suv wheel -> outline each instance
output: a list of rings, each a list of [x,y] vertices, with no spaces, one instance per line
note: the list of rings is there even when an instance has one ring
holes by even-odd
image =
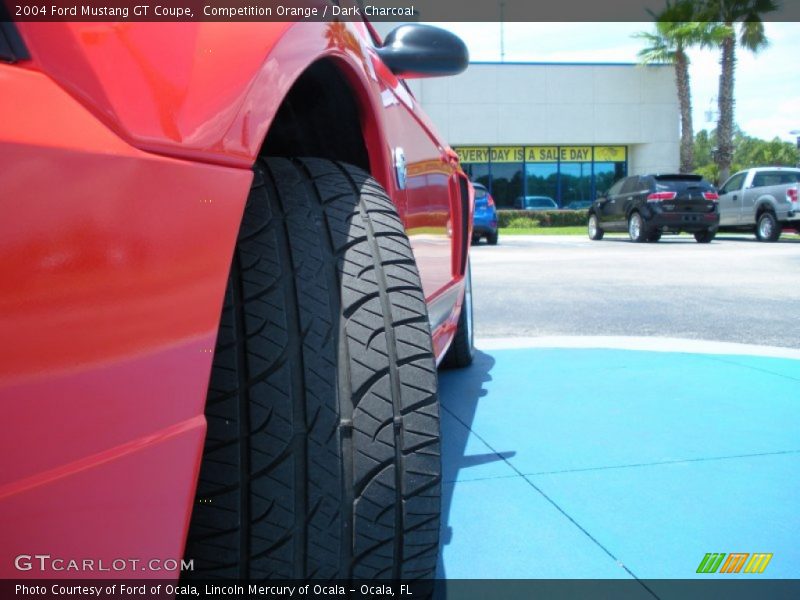
[[[499,233],[498,231],[495,231],[492,233],[487,234],[486,238],[489,245],[497,245],[498,241]]]
[[[441,478],[437,378],[425,300],[410,245],[391,200],[377,183],[361,169],[328,160],[271,158],[258,160],[234,255],[222,313],[205,412],[208,429],[185,555],[195,563],[190,577],[240,579],[324,579],[429,578],[434,575],[438,553]]]
[[[638,243],[645,241],[647,238],[642,217],[638,212],[634,211],[629,217],[628,222],[628,231],[631,241]]]
[[[646,241],[654,243],[660,241],[662,235],[661,231],[655,230],[657,231],[653,231],[648,237]]]
[[[759,217],[756,229],[756,236],[759,241],[766,242],[774,242],[779,239],[782,229],[775,216],[772,212],[766,211]]]
[[[588,236],[590,240],[600,240],[604,237],[604,232],[602,228],[600,228],[599,221],[596,214],[592,213],[589,217],[587,230],[588,232]]]
[[[709,243],[715,238],[716,234],[716,230],[705,230],[703,231],[695,232],[694,235],[695,238],[698,243]]]

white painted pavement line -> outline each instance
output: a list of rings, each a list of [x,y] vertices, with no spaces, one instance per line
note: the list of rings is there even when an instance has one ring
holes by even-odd
[[[613,349],[661,352],[725,355],[757,356],[800,360],[800,350],[798,349],[737,343],[662,337],[591,336],[543,336],[539,337],[515,337],[477,338],[474,345],[480,350],[494,350],[536,348]]]

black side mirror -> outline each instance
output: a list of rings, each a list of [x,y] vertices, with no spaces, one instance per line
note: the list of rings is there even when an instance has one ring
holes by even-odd
[[[382,47],[377,49],[377,53],[392,72],[403,78],[417,78],[453,75],[463,72],[468,67],[469,57],[467,47],[461,39],[452,33],[436,27],[419,24],[404,24],[391,31],[387,36]]]

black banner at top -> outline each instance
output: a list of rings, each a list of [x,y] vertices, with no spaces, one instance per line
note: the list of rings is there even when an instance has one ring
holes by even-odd
[[[136,0],[128,2],[121,0],[0,0],[5,3],[8,15],[16,21],[161,21],[182,22],[205,21],[355,21],[366,19],[376,22],[629,22],[649,21],[665,7],[666,0],[369,0]],[[764,21],[800,21],[800,0],[779,0],[777,11],[760,15]],[[695,20],[716,20],[708,8],[710,0],[694,0],[698,11]]]

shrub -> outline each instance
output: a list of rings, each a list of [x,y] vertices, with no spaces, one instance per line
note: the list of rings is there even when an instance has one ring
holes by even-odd
[[[503,228],[557,227],[572,226],[582,226],[586,224],[588,219],[588,210],[582,210],[575,211],[569,210],[537,211],[514,210],[498,210],[498,227]]]
[[[536,220],[528,216],[516,216],[506,221],[506,225],[500,225],[498,226],[513,229],[524,229],[531,228],[539,226],[539,222]]]

